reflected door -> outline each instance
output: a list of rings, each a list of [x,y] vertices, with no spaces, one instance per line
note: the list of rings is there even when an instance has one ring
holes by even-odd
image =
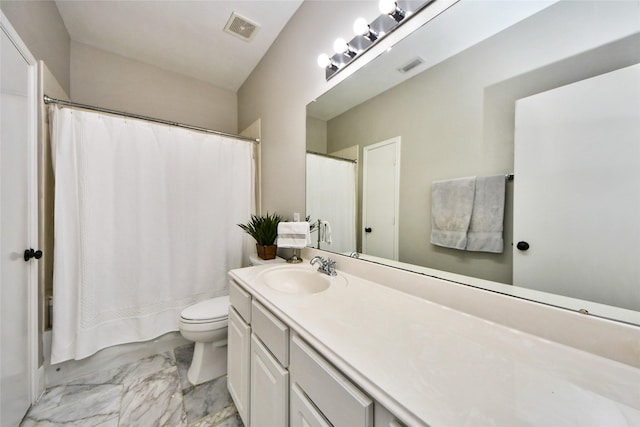
[[[0,397],[0,426],[17,426],[30,405],[29,362],[31,356],[29,352],[28,297],[29,275],[33,273],[33,261],[25,262],[24,252],[29,246],[29,196],[30,174],[29,126],[30,67],[5,32],[3,23],[0,55],[1,71],[0,130],[0,327],[0,368],[1,374]]]
[[[635,65],[520,100],[516,104],[514,204],[514,284],[520,286],[634,310],[640,310],[640,220],[640,83],[640,65]]]
[[[362,252],[366,254],[393,260],[398,260],[398,225],[397,221],[399,204],[400,136],[378,143],[363,148],[363,189]]]

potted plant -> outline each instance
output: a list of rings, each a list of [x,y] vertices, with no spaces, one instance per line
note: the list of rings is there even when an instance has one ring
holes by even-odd
[[[276,244],[278,224],[284,219],[275,213],[270,215],[267,211],[266,215],[252,215],[247,224],[239,224],[237,225],[256,240],[256,247],[258,256],[262,259],[275,259],[277,248]]]

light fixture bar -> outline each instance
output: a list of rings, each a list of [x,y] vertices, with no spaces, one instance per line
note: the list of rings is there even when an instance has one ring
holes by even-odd
[[[324,53],[318,57],[318,65],[325,70],[326,81],[330,79],[367,51],[373,46],[396,29],[410,18],[436,0],[428,0],[421,2],[413,0],[380,0],[379,7],[381,14],[376,19],[369,23],[363,18],[359,18],[354,22],[353,30],[356,35],[349,41],[339,38],[334,43],[335,54],[330,57]]]

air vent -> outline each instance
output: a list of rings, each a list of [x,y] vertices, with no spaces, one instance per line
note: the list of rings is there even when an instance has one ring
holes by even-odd
[[[404,73],[405,73],[418,66],[422,64],[424,61],[423,59],[418,57],[413,60],[404,66],[398,69],[399,72]]]
[[[233,12],[230,17],[224,29],[224,31],[242,39],[242,40],[249,41],[255,36],[255,34],[259,28],[258,24]]]

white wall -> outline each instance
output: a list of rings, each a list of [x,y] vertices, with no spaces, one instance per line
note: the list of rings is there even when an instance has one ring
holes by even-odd
[[[76,102],[199,126],[233,133],[237,133],[237,97],[234,92],[216,87],[211,84],[117,55],[81,43],[71,42],[71,99]]]

